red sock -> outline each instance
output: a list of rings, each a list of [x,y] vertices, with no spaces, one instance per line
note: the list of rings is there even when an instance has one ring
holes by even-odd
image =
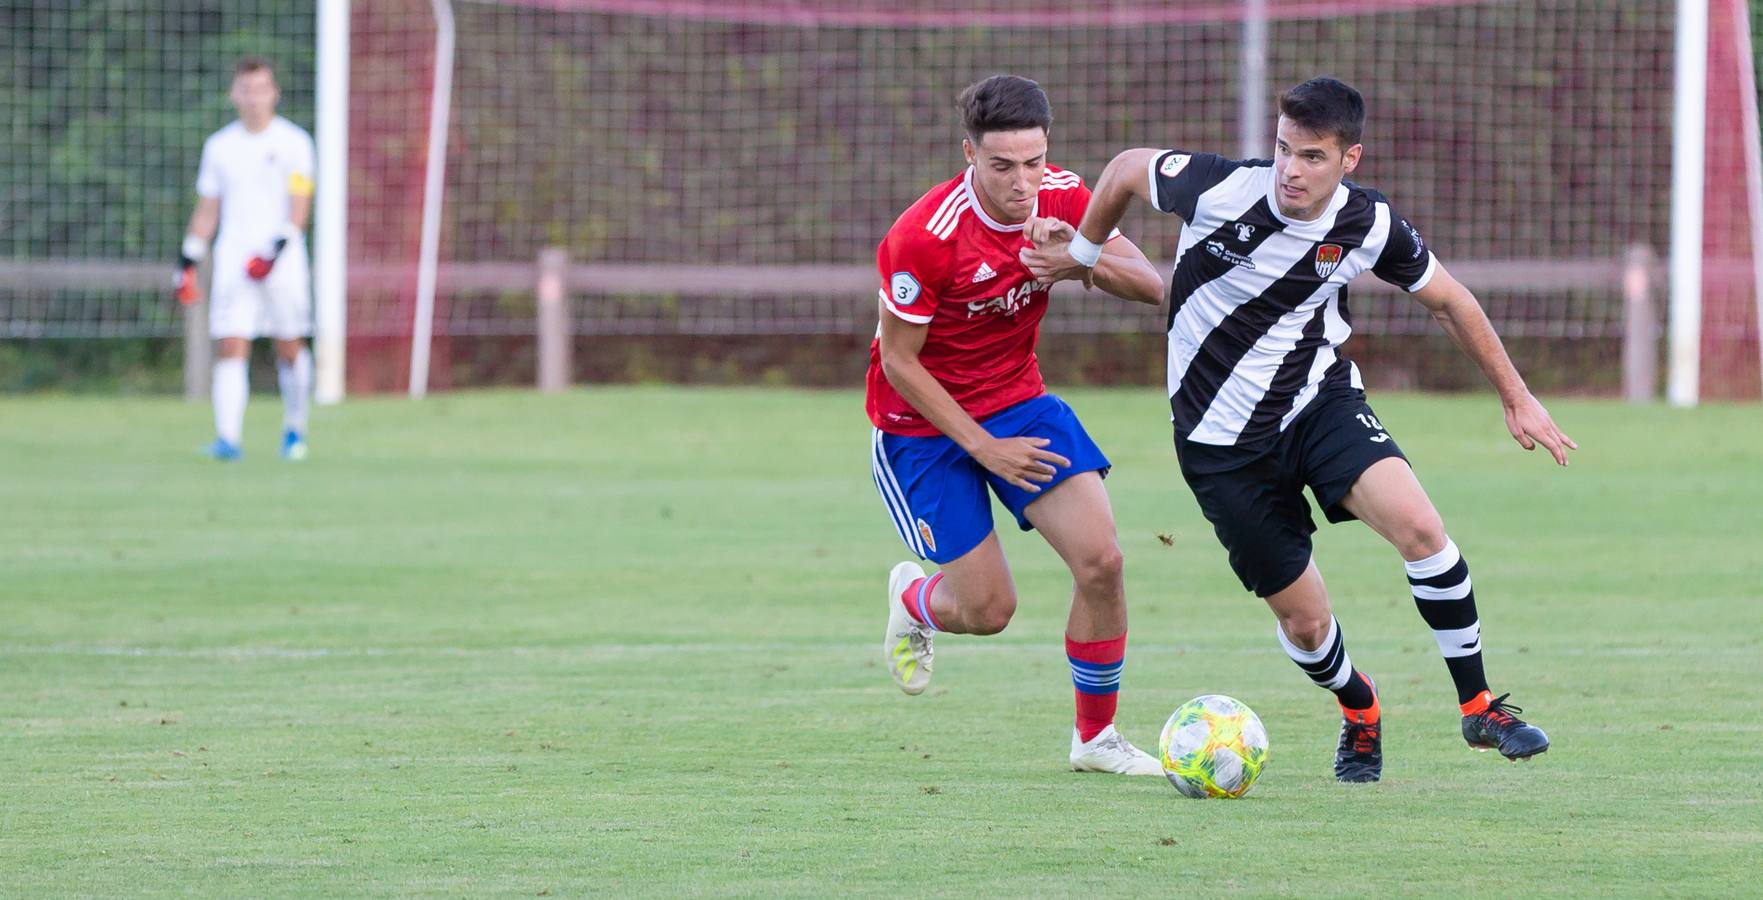
[[[1118,690],[1123,663],[1126,633],[1117,637],[1097,641],[1081,642],[1066,636],[1065,645],[1073,679],[1076,708],[1076,725],[1080,741],[1088,742],[1112,723],[1117,708]]]
[[[930,599],[943,576],[942,571],[928,577],[914,580],[906,587],[899,599],[903,607],[913,619],[937,631],[944,630],[931,611]]]

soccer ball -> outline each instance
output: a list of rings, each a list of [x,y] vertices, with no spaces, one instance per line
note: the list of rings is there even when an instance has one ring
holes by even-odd
[[[1269,739],[1260,719],[1246,704],[1224,695],[1203,695],[1187,702],[1177,709],[1163,728],[1159,741],[1160,758],[1166,777],[1185,796],[1198,799],[1242,797],[1259,777],[1267,757]]]

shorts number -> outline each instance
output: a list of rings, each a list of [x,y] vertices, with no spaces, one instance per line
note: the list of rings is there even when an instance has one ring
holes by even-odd
[[[1371,442],[1378,443],[1386,442],[1391,439],[1379,420],[1375,416],[1361,413],[1355,416],[1365,427],[1378,433],[1370,438]]]

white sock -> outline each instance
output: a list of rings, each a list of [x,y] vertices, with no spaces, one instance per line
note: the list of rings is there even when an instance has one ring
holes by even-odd
[[[1306,650],[1297,646],[1285,633],[1282,626],[1276,622],[1276,636],[1289,657],[1319,686],[1332,691],[1339,691],[1349,683],[1354,672],[1350,657],[1344,647],[1344,642],[1336,619],[1331,616],[1330,628],[1322,643],[1314,650]]]
[[[212,398],[217,436],[235,446],[239,446],[242,441],[243,420],[248,396],[248,373],[247,360],[243,358],[220,358],[212,366]]]
[[[308,348],[302,347],[293,363],[288,363],[278,358],[277,363],[278,381],[284,405],[284,427],[304,436],[307,426],[313,378],[313,366],[312,357]]]

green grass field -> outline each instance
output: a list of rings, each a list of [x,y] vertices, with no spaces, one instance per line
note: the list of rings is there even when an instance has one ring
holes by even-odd
[[[1133,620],[1119,724],[1146,747],[1174,706],[1200,692],[1227,692],[1253,705],[1272,733],[1270,764],[1243,802],[1189,802],[1161,781],[1066,772],[1071,690],[1060,641],[1069,584],[1054,554],[1032,534],[1005,535],[1023,604],[1011,628],[995,638],[945,637],[931,691],[904,698],[879,663],[883,578],[902,551],[870,483],[861,399],[852,393],[635,388],[358,401],[318,412],[311,462],[291,467],[274,458],[277,400],[254,397],[244,463],[225,467],[196,458],[209,430],[207,408],[168,400],[33,398],[0,400],[0,894],[979,895],[1736,895],[1757,890],[1763,842],[1763,413],[1753,406],[1676,410],[1557,400],[1552,411],[1584,448],[1567,471],[1512,446],[1491,397],[1374,396],[1473,565],[1493,681],[1553,736],[1552,751],[1523,767],[1463,747],[1447,673],[1407,594],[1398,558],[1362,526],[1325,528],[1317,550],[1356,659],[1384,688],[1387,770],[1381,785],[1338,786],[1329,769],[1339,714],[1278,650],[1269,614],[1237,585],[1175,469],[1157,390],[1066,393],[1110,455]]]

